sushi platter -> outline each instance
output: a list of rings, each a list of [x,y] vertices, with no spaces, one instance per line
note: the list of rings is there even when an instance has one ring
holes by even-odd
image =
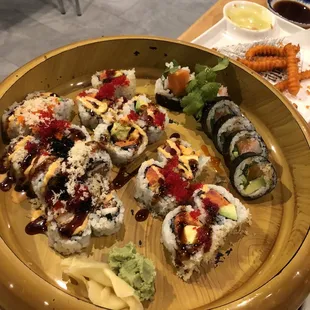
[[[0,194],[2,215],[0,219],[0,249],[2,253],[0,282],[5,288],[0,294],[0,307],[3,293],[10,297],[9,303],[17,308],[42,310],[42,304],[59,309],[189,309],[212,307],[239,309],[242,304],[272,309],[267,300],[256,300],[258,291],[263,297],[282,288],[274,299],[280,309],[289,302],[296,305],[307,295],[302,283],[307,276],[308,232],[310,217],[307,202],[310,198],[306,185],[310,181],[309,148],[310,135],[303,120],[295,109],[263,79],[214,52],[186,43],[149,37],[113,37],[81,42],[47,53],[17,71],[0,86],[2,145]],[[288,281],[287,276],[301,271],[301,277]],[[288,299],[291,291],[298,292],[293,301]],[[22,273],[30,285],[23,285]],[[78,61],[89,54],[86,62]]]

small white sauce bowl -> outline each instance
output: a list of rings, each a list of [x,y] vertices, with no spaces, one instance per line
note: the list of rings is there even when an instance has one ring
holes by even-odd
[[[275,31],[276,27],[276,20],[275,15],[266,8],[258,4],[252,2],[246,1],[231,1],[224,6],[223,10],[223,14],[226,21],[226,30],[230,35],[251,41],[252,40],[257,40],[264,39],[268,37],[272,37]],[[270,21],[271,21],[270,28],[262,30],[254,30],[240,27],[239,25],[235,23],[229,18],[228,13],[229,9],[234,6],[253,7],[257,7],[262,10],[264,15],[269,17]]]

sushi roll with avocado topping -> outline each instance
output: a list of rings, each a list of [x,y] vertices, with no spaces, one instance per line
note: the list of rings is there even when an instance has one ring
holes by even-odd
[[[95,129],[99,123],[110,122],[121,110],[124,104],[127,100],[122,97],[114,99],[110,99],[104,98],[100,100],[97,98],[98,90],[93,88],[84,91],[79,94],[76,98],[76,102],[78,107],[78,113],[82,124],[88,128]]]
[[[223,155],[225,159],[226,165],[229,166],[232,161],[233,161],[241,155],[248,153],[254,153],[261,156],[266,157],[268,156],[267,148],[262,138],[256,131],[252,131],[242,130],[243,131],[236,132],[229,136],[225,141],[223,148]]]
[[[130,100],[124,104],[122,112],[123,116],[125,116],[131,121],[135,123],[143,129],[146,133],[148,137],[149,144],[159,141],[163,134],[165,129],[169,122],[169,119],[166,110],[163,108],[158,106],[149,99],[145,94],[135,96]]]
[[[53,96],[49,96],[45,97],[35,97],[12,105],[6,110],[2,116],[2,134],[5,141],[9,140],[18,136],[23,135],[33,134],[33,130],[39,125],[49,119],[64,120],[71,120],[73,112],[74,103],[71,99]]]
[[[181,102],[182,97],[186,95],[186,86],[194,76],[194,74],[191,74],[189,67],[183,67],[179,66],[175,60],[171,62],[166,64],[166,70],[160,78],[156,80],[155,87],[155,94],[156,102],[160,105],[174,111],[182,111]]]
[[[271,163],[265,157],[258,155],[254,153],[246,153],[241,155],[234,160],[231,165],[230,172],[230,177],[232,184],[236,190],[243,198],[248,199],[255,199],[259,198],[273,190],[275,188],[277,181],[277,175],[275,169]]]
[[[203,258],[205,250],[208,250],[209,244],[208,246],[209,227],[205,225],[206,219],[206,213],[197,211],[194,207],[190,205],[179,206],[167,214],[162,225],[162,241],[164,246],[171,255],[172,262],[177,270],[177,275],[185,281],[189,280],[193,272],[198,269]]]
[[[240,116],[241,112],[239,106],[237,105],[227,97],[217,97],[216,99],[211,102],[207,102],[205,105],[202,115],[201,121],[202,127],[204,131],[208,136],[210,138],[212,138],[212,133],[214,125],[220,118],[227,115]]]
[[[242,116],[237,116],[231,115],[230,114],[222,117],[215,123],[212,132],[212,137],[214,144],[218,151],[222,154],[223,152],[223,147],[228,136],[238,131],[245,130],[251,131],[255,130],[255,129],[253,125],[246,117]]]
[[[94,139],[104,144],[107,151],[111,157],[113,164],[120,166],[125,165],[133,160],[143,153],[148,143],[148,139],[146,133],[137,125],[124,119],[120,119],[110,124],[102,124],[98,125],[94,132]]]
[[[183,177],[188,180],[192,180],[198,177],[203,171],[206,167],[207,163],[210,161],[210,157],[205,156],[201,151],[195,151],[189,143],[177,137],[173,136],[166,140],[164,145],[158,148],[158,155],[159,161],[166,161],[173,158],[175,155],[178,159],[179,163],[178,168]]]
[[[201,212],[206,212],[207,216],[206,225],[209,225],[211,229],[209,235],[210,238],[209,243],[209,249],[205,251],[203,260],[207,263],[212,263],[218,250],[225,242],[227,237],[231,234],[237,232],[241,232],[245,225],[246,224],[250,224],[251,220],[251,216],[249,212],[242,203],[223,187],[211,184],[206,184],[195,191],[192,197],[196,208]]]
[[[92,86],[99,89],[99,96],[107,97],[116,97],[114,98],[124,97],[127,99],[131,99],[135,95],[136,91],[136,81],[135,70],[134,68],[130,70],[118,70],[110,69],[99,71],[94,74],[91,79]]]

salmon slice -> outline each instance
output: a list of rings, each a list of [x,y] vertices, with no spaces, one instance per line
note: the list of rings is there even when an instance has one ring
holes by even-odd
[[[168,88],[172,91],[175,96],[180,96],[185,94],[185,92],[186,86],[189,81],[190,77],[190,73],[188,70],[182,69],[180,69],[174,73],[168,75]]]
[[[251,166],[248,169],[248,174],[247,178],[249,182],[250,181],[258,178],[263,175],[263,173],[260,168],[258,164],[255,164]]]
[[[227,205],[230,204],[224,197],[220,195],[217,191],[210,189],[206,194],[206,198],[205,196],[204,200],[208,199],[213,204],[218,206],[219,208]]]
[[[246,138],[248,139],[244,139],[237,142],[237,147],[240,155],[245,153],[250,152],[261,153],[261,150],[260,145],[258,141],[254,139],[252,139]]]
[[[151,166],[147,171],[146,173],[146,177],[148,181],[151,186],[158,183],[159,179],[161,178],[160,176],[155,169]]]
[[[115,146],[116,145],[120,147],[126,147],[130,146],[135,145],[137,144],[137,140],[126,140],[124,141],[119,141],[115,142]]]

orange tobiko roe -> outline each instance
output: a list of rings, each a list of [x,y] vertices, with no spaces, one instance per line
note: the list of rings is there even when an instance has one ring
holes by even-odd
[[[168,75],[168,88],[172,91],[175,96],[181,96],[185,94],[187,84],[188,84],[190,77],[190,72],[187,70],[183,69],[179,69],[174,73]]]

